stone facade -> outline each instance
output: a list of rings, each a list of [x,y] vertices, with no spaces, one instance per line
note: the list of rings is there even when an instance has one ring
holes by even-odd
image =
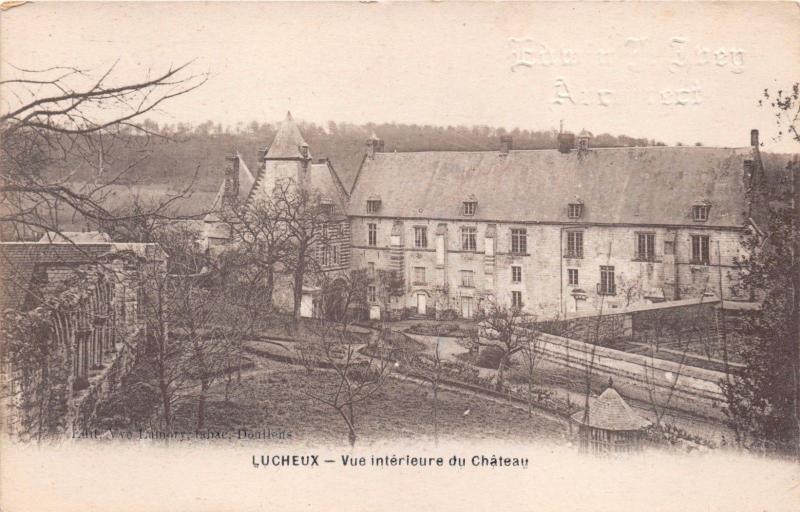
[[[400,296],[381,301],[380,293],[370,295],[379,307],[413,315],[429,315],[449,309],[456,316],[470,317],[486,299],[520,307],[531,313],[548,317],[592,314],[602,308],[608,312],[641,304],[713,295],[729,300],[751,299],[739,286],[740,276],[736,261],[744,255],[742,240],[752,232],[758,194],[752,189],[762,171],[756,133],[752,148],[688,152],[680,148],[599,149],[594,155],[585,143],[576,153],[570,147],[551,152],[523,152],[512,162],[511,141],[505,140],[499,152],[435,152],[376,155],[374,139],[367,142],[366,157],[349,197],[353,268],[368,268],[377,277],[383,271],[393,271],[402,284]],[[517,203],[505,198],[494,180],[507,179],[530,191],[530,200]],[[615,174],[594,172],[613,165],[628,166]],[[548,165],[533,181],[531,165]],[[572,197],[561,188],[575,188],[584,198]],[[651,177],[639,175],[659,165],[661,170]],[[564,196],[562,206],[549,200],[548,195]],[[664,206],[657,205],[660,187],[673,198],[659,198]],[[615,188],[626,188],[631,201],[626,201]],[[545,186],[532,189],[534,180]],[[672,182],[681,177],[686,183]]]
[[[520,292],[524,309],[549,316],[556,314],[586,313],[599,309],[601,301],[608,311],[644,301],[672,300],[699,296],[705,293],[719,295],[721,276],[723,298],[729,300],[746,300],[737,288],[738,274],[734,260],[742,255],[741,237],[747,233],[743,230],[704,229],[700,227],[600,226],[549,225],[518,223],[493,224],[460,220],[396,220],[365,216],[351,218],[353,268],[398,269],[405,283],[405,294],[398,307],[415,310],[419,294],[426,295],[425,303],[437,309],[451,309],[461,316],[470,316],[481,301],[490,297],[511,305],[513,291]],[[692,234],[708,235],[710,250],[709,263],[692,263]],[[638,233],[653,234],[655,252],[650,260],[637,259],[636,246]],[[614,293],[603,295],[599,290],[601,265],[614,268]],[[569,257],[567,250],[569,232],[582,232],[583,250],[581,257]],[[525,252],[512,252],[511,229],[524,229],[527,235]],[[474,251],[464,250],[461,238],[461,227],[475,227],[476,246]],[[416,247],[415,228],[425,228],[427,235],[427,246]],[[399,247],[392,245],[392,230],[399,224],[402,231]],[[374,246],[369,245],[369,225],[375,225],[377,237]],[[399,269],[391,255],[399,251],[403,256]],[[437,243],[443,243],[446,250],[437,260]],[[570,284],[570,269],[577,271],[577,283]],[[665,254],[665,245],[673,241],[673,254]],[[721,268],[717,255],[717,242],[721,253]],[[520,268],[516,276],[512,276],[512,267]]]

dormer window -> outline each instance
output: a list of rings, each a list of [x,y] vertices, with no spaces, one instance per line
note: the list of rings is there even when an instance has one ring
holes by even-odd
[[[578,219],[582,217],[583,204],[579,202],[568,203],[568,218],[573,219]]]
[[[367,199],[367,205],[366,209],[368,214],[375,214],[379,212],[381,204],[381,199]]]
[[[463,203],[462,208],[462,212],[464,216],[474,216],[476,212],[477,208],[477,201],[476,197],[471,193]]]
[[[331,216],[334,214],[334,205],[332,201],[325,199],[323,199],[320,204],[321,210],[324,215]]]
[[[693,220],[697,222],[704,222],[708,220],[708,217],[710,208],[710,204],[706,203],[699,203],[692,206],[692,212]]]

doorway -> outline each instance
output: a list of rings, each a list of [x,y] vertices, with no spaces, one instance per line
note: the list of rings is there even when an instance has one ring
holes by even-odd
[[[462,297],[461,300],[462,318],[472,318],[474,309],[474,302],[472,297]]]
[[[425,315],[427,312],[427,295],[423,293],[417,293],[417,314],[421,315]]]

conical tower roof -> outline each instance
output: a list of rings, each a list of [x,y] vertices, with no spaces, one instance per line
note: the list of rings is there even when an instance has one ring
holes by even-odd
[[[590,405],[588,421],[584,417],[584,411],[580,411],[572,415],[572,419],[579,423],[593,428],[616,431],[626,431],[637,430],[647,426],[651,423],[640,416],[630,407],[613,387],[609,387]]]
[[[303,138],[297,125],[294,121],[290,112],[287,112],[287,116],[280,126],[265,156],[266,159],[275,159],[296,158],[300,159],[311,158],[310,154],[302,155],[300,148],[304,146],[306,148],[309,146]]]

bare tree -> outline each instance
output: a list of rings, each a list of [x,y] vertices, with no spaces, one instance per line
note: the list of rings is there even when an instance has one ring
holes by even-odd
[[[166,273],[154,270],[142,276],[144,304],[142,313],[147,327],[146,342],[140,350],[140,361],[148,370],[136,385],[150,389],[158,395],[161,406],[161,416],[165,429],[170,430],[173,426],[175,407],[193,397],[197,396],[197,429],[205,426],[206,406],[210,388],[216,379],[240,367],[241,339],[244,333],[239,316],[228,300],[233,292],[220,277],[219,269],[212,266],[196,241],[198,234],[179,225],[151,234],[169,255],[169,265]]]
[[[273,196],[258,199],[245,205],[238,205],[225,211],[225,218],[231,229],[231,238],[236,246],[231,255],[236,259],[240,276],[253,288],[258,288],[262,293],[262,303],[266,306],[271,305],[274,286],[276,267],[288,258],[291,247],[290,243],[293,232],[289,230],[289,223],[285,222],[289,214],[282,209],[295,205],[283,200],[285,196],[282,186]],[[248,295],[248,300],[252,305],[254,297]],[[263,287],[258,285],[263,283]]]
[[[296,184],[292,179],[278,181],[273,192],[273,200],[278,216],[278,222],[288,231],[291,248],[282,260],[286,268],[292,272],[293,280],[293,320],[296,327],[301,317],[301,307],[303,288],[308,275],[320,269],[320,262],[317,258],[316,248],[327,249],[327,230],[331,221],[331,213],[318,195]]]
[[[505,372],[515,355],[526,349],[530,332],[529,328],[533,323],[533,318],[520,308],[501,305],[495,302],[489,302],[476,313],[475,320],[479,327],[465,342],[471,349],[496,351],[499,360],[497,370],[496,387],[497,391],[503,392],[505,388]]]
[[[164,269],[153,266],[145,266],[140,273],[139,280],[141,289],[139,311],[145,326],[145,342],[137,347],[137,363],[143,366],[145,370],[140,377],[133,385],[147,389],[159,397],[161,412],[161,419],[164,429],[168,431],[172,430],[174,410],[177,403],[182,397],[181,392],[191,387],[189,375],[185,372],[188,352],[183,338],[171,336],[175,310],[175,281],[167,278],[169,272],[182,274],[197,273],[202,266],[203,256],[198,254],[194,242],[198,234],[179,226],[169,230],[159,230],[151,232],[147,236],[160,243],[169,257],[169,268]]]
[[[116,184],[139,163],[137,158],[117,163],[113,157],[116,148],[130,145],[136,135],[145,141],[162,135],[151,132],[140,121],[144,115],[158,109],[171,99],[187,94],[203,84],[207,78],[207,74],[192,74],[188,63],[152,74],[140,81],[121,84],[114,75],[115,64],[95,77],[91,72],[73,67],[61,67],[33,70],[9,66],[13,71],[0,84],[0,94],[4,99],[0,116],[0,161],[3,171],[0,181],[0,223],[4,236],[26,239],[37,233],[47,231],[59,233],[64,215],[69,214],[96,223],[126,219],[112,214],[104,204],[112,185]],[[164,216],[175,200],[185,194],[185,190],[168,197],[153,209],[136,215]],[[81,183],[73,179],[76,168],[90,169],[92,178]]]
[[[439,437],[439,424],[438,420],[439,400],[438,393],[440,385],[444,372],[444,367],[440,349],[441,341],[440,332],[441,324],[436,325],[437,332],[435,342],[432,353],[407,350],[401,352],[400,361],[406,371],[416,378],[422,379],[431,386],[433,402],[433,411],[434,441],[438,445]]]
[[[644,380],[648,396],[647,400],[655,420],[655,428],[660,431],[665,427],[663,423],[686,365],[688,353],[693,343],[699,342],[708,345],[705,341],[706,335],[700,327],[704,318],[703,309],[708,306],[703,304],[701,295],[701,302],[695,307],[694,315],[680,315],[678,322],[671,321],[675,314],[665,311],[654,311],[649,314],[649,326],[653,333],[646,341],[649,346],[649,364],[646,360],[643,366]],[[682,345],[675,370],[671,372],[667,385],[660,384],[657,376],[665,374],[657,370],[655,361],[658,356],[663,336],[668,333],[678,338],[678,344]],[[666,398],[660,399],[659,395],[663,394],[666,387]]]
[[[322,318],[317,325],[316,333],[319,345],[320,364],[331,369],[334,376],[333,382],[315,386],[313,381],[309,381],[305,394],[311,398],[331,408],[342,418],[348,429],[348,440],[351,446],[355,445],[358,432],[358,418],[356,412],[356,406],[370,399],[382,388],[391,370],[390,365],[381,335],[375,335],[363,352],[359,352],[359,342],[351,331],[351,306],[365,302],[366,278],[363,272],[353,272],[329,283],[329,290],[323,295]]]
[[[533,398],[535,383],[535,369],[540,360],[539,356],[541,352],[541,333],[537,331],[526,332],[524,338],[525,344],[522,352],[527,374],[528,416],[531,417],[533,412]]]

